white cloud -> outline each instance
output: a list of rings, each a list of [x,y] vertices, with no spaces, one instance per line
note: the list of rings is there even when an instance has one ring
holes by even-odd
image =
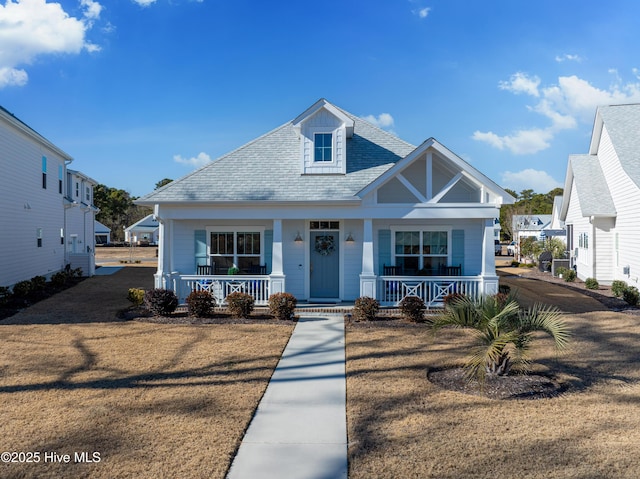
[[[533,169],[527,169],[517,172],[513,172],[507,171],[502,174],[501,181],[502,188],[508,188],[516,192],[522,191],[526,189],[532,189],[536,192],[545,193],[549,192],[555,188],[564,186],[560,182],[551,177],[547,172]]]
[[[4,67],[0,69],[0,89],[6,86],[23,86],[28,82],[28,76],[25,70]]]
[[[80,2],[81,6],[85,8],[84,17],[90,20],[95,20],[99,18],[103,7],[99,3],[92,0],[81,0]]]
[[[416,11],[416,12],[420,19],[421,18],[426,18],[429,14],[431,10],[431,8],[430,7],[426,7]]]
[[[506,149],[518,155],[535,153],[548,148],[556,135],[563,130],[576,128],[580,122],[587,124],[592,123],[597,106],[640,102],[640,82],[623,83],[615,70],[609,72],[615,75],[615,83],[606,90],[595,87],[587,81],[576,76],[559,77],[556,85],[540,88],[541,80],[536,76],[531,77],[521,72],[512,75],[509,81],[503,81],[498,84],[500,89],[509,91],[515,94],[524,93],[540,99],[536,105],[526,107],[531,111],[539,114],[550,120],[550,125],[545,128],[522,129],[511,134],[501,136],[493,132],[474,131],[473,139],[484,142],[497,149]],[[635,70],[636,80],[640,80]]]
[[[188,158],[184,158],[180,155],[174,155],[173,160],[178,163],[196,168],[203,166],[211,161],[211,159],[209,155],[203,152],[201,152],[195,157]]]
[[[555,57],[555,61],[559,63],[566,61],[572,61],[577,62],[579,63],[583,61],[583,58],[578,55],[570,54],[561,54],[563,55],[558,55]]]
[[[505,90],[510,91],[516,94],[523,93],[537,97],[539,96],[538,87],[542,80],[536,76],[530,77],[525,73],[521,72],[517,72],[510,77],[509,81],[503,81],[499,82],[499,88]]]
[[[553,133],[548,129],[531,129],[529,130],[520,130],[511,135],[500,136],[492,132],[482,132],[478,131],[474,132],[472,138],[478,141],[484,142],[497,149],[502,150],[507,149],[512,153],[517,155],[532,154],[550,147],[549,141],[553,138]]]
[[[156,2],[156,0],[133,0],[134,2],[135,3],[141,6],[146,7]]]
[[[394,127],[394,120],[391,114],[386,113],[382,113],[377,116],[370,115],[363,117],[363,119],[381,128],[386,129]]]
[[[79,19],[68,15],[59,3],[48,3],[44,0],[7,0],[5,5],[0,5],[0,72],[0,88],[8,86],[24,86],[28,79],[27,72],[18,66],[30,64],[37,56],[49,54],[79,54],[82,50],[95,51],[100,47],[85,41],[85,33],[99,16],[102,8],[100,4],[92,0],[81,0],[80,4],[84,11],[84,19]]]

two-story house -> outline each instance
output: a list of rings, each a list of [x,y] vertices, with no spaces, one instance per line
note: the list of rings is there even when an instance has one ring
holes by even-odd
[[[95,267],[93,233],[87,237],[88,230],[92,231],[94,219],[93,188],[95,181],[76,171],[66,169],[72,161],[71,157],[5,109],[0,107],[0,217],[0,286],[11,286],[17,282],[37,276],[47,277],[69,265],[82,268],[85,275],[93,274]],[[76,182],[82,188],[81,197],[74,198],[73,189]]]

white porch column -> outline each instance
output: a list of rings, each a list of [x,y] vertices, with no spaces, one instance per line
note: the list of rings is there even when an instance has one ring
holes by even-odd
[[[360,296],[367,296],[372,298],[376,298],[376,282],[377,278],[374,271],[374,256],[372,219],[363,219],[363,242],[362,265],[362,271],[360,275]]]
[[[482,277],[481,294],[488,295],[498,294],[498,277],[496,273],[495,264],[494,230],[494,219],[485,219],[483,240],[482,259]]]
[[[155,205],[154,210],[154,214],[158,221],[159,226],[158,235],[158,264],[156,273],[154,275],[154,288],[170,289],[173,290],[174,286],[173,276],[174,276],[172,260],[172,220],[166,221],[159,216],[159,206]]]
[[[273,234],[272,257],[272,270],[270,276],[270,294],[285,292],[285,276],[283,270],[283,268],[282,219],[273,219]]]
[[[159,237],[158,246],[157,270],[154,276],[154,288],[164,288],[165,286],[163,279],[165,271],[165,251],[168,246],[166,231],[164,221],[157,216],[158,206],[156,204],[154,213],[158,221],[158,239]]]

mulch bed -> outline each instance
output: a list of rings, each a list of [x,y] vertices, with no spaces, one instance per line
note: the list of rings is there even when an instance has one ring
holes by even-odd
[[[168,316],[158,316],[151,313],[144,308],[130,308],[120,312],[119,318],[125,320],[133,320],[143,322],[161,324],[188,324],[190,325],[199,324],[291,324],[297,321],[297,317],[291,320],[279,320],[268,314],[259,312],[251,314],[249,318],[237,318],[225,313],[215,313],[206,317],[198,317],[189,315],[186,311],[181,311],[175,312]]]
[[[446,369],[429,371],[427,375],[429,381],[444,389],[492,399],[537,399],[555,397],[563,390],[563,386],[552,378],[535,374],[528,375],[522,374],[515,374],[504,376],[485,377],[484,384],[480,384],[477,379],[469,379],[466,372],[463,368]]]

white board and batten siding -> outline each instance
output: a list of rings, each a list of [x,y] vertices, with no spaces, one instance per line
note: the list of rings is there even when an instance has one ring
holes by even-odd
[[[61,239],[61,231],[64,226],[64,216],[63,195],[59,191],[60,173],[64,179],[65,167],[65,159],[57,152],[18,129],[3,119],[0,119],[0,204],[0,286],[10,286],[19,281],[26,280],[38,275],[47,276],[62,269],[65,263],[64,246]],[[43,157],[46,158],[47,188],[42,187]],[[41,230],[41,246],[38,246],[38,234]]]
[[[613,279],[625,281],[631,285],[638,286],[640,279],[640,254],[638,254],[638,242],[640,238],[640,209],[638,205],[640,198],[640,191],[638,187],[622,168],[605,125],[602,131],[598,154],[616,209],[617,215],[611,241],[612,254],[611,259],[613,271]],[[624,269],[628,266],[630,275],[624,274]],[[617,255],[616,252],[616,235],[617,237]]]

